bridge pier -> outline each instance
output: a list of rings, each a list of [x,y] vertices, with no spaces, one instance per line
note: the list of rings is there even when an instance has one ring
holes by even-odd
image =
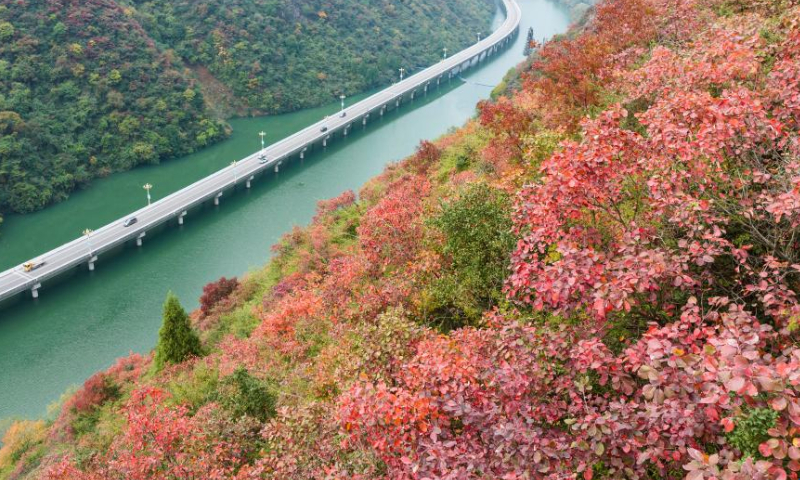
[[[279,168],[282,163],[282,161],[278,161],[275,165],[274,170],[275,173],[279,173]]]
[[[381,108],[380,112],[380,116],[384,116],[385,112],[387,108],[387,106],[385,103]]]
[[[137,247],[141,247],[143,243],[143,239],[146,235],[146,232],[142,232],[137,236],[136,241],[136,245]]]
[[[395,102],[396,109],[397,108],[399,108],[400,102],[400,98],[398,97]]]
[[[39,293],[38,291],[41,287],[41,283],[37,283],[32,286],[31,290],[31,294],[33,299],[38,299],[39,297]]]
[[[415,98],[416,90],[412,90],[410,98],[412,100],[416,99]]]
[[[323,139],[323,147],[327,147],[327,142],[330,138],[330,135],[329,135],[324,138]]]
[[[249,189],[251,188],[251,183],[254,179],[254,176],[251,176],[247,178],[246,183],[246,188]]]
[[[365,115],[362,120],[362,125],[365,126],[366,126],[368,118],[369,118],[370,114],[369,113]]]
[[[219,192],[215,195],[214,200],[214,204],[215,206],[219,206],[220,202],[220,198],[223,194],[223,192]]]
[[[299,157],[301,160],[304,159],[304,155],[307,150],[308,147],[304,147],[301,151]]]
[[[98,259],[98,257],[96,256],[91,256],[89,260],[88,261],[88,267],[89,271],[94,271],[95,269],[95,263]]]
[[[184,218],[187,214],[187,211],[183,211],[179,214],[178,219],[178,225],[181,226],[184,224]]]
[[[441,80],[441,76],[437,77],[437,86],[440,85]]]

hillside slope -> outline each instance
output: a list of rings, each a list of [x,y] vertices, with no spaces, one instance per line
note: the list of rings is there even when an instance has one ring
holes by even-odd
[[[341,93],[351,94],[389,83],[401,65],[410,70],[438,60],[445,45],[455,51],[475,41],[476,31],[487,31],[496,7],[492,0],[347,2],[252,0],[141,2],[118,0],[93,0],[86,2],[29,1],[0,3],[0,212],[31,212],[64,198],[96,177],[185,154],[225,138],[227,128],[214,114],[278,113],[330,102]],[[203,91],[217,94],[208,97],[216,102],[207,106]]]
[[[65,402],[55,420],[16,423],[5,435],[0,470],[6,478],[471,479],[788,479],[800,472],[800,348],[798,344],[800,248],[800,7],[793,1],[751,0],[603,0],[582,32],[544,45],[517,93],[480,106],[479,118],[389,169],[361,189],[321,203],[313,223],[284,236],[270,265],[238,282],[224,278],[207,286],[191,322],[204,344],[200,355],[160,368],[150,356],[132,355],[93,377]],[[186,323],[171,299],[166,310],[171,319]],[[164,333],[159,352],[177,339]]]

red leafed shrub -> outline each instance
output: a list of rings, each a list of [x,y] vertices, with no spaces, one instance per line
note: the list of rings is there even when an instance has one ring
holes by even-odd
[[[246,431],[229,422],[219,415],[214,403],[207,405],[192,417],[184,406],[167,407],[168,394],[158,389],[149,387],[134,391],[124,410],[126,425],[121,435],[117,436],[105,455],[90,462],[86,471],[79,471],[72,466],[69,458],[51,468],[46,477],[57,479],[68,478],[96,478],[138,480],[154,480],[180,478],[230,479],[244,462],[246,452],[239,443],[247,435]]]
[[[342,399],[340,420],[352,446],[369,446],[387,463],[390,478],[477,478],[481,475],[496,478],[566,479],[577,473],[592,479],[594,469],[601,468],[607,478],[684,478],[720,478],[742,480],[753,478],[786,478],[787,472],[800,471],[800,450],[793,440],[800,432],[800,349],[780,346],[780,335],[726,299],[712,299],[713,310],[703,313],[693,298],[684,308],[680,320],[663,328],[655,325],[635,344],[616,357],[590,332],[581,333],[565,328],[525,327],[513,324],[492,330],[462,330],[449,337],[420,342],[416,356],[400,369],[391,387],[384,383],[359,383]],[[757,438],[758,459],[740,463],[742,442],[739,438]],[[772,411],[773,424],[754,428],[747,419],[757,411]],[[737,434],[737,429],[757,429]]]
[[[313,220],[315,223],[318,222],[327,215],[339,209],[352,205],[356,200],[355,193],[351,190],[347,190],[338,196],[327,200],[322,200],[317,203],[317,211]]]
[[[357,230],[361,246],[368,260],[377,266],[402,265],[414,259],[423,231],[421,217],[423,210],[423,200],[431,188],[427,178],[418,176],[406,176],[392,183],[385,195],[377,204],[366,212]]]
[[[238,280],[234,277],[229,279],[222,277],[216,281],[208,284],[203,288],[203,293],[200,299],[200,309],[203,315],[208,315],[213,309],[217,305],[235,291],[239,284]]]
[[[62,410],[62,416],[74,413],[89,413],[95,408],[100,406],[107,401],[117,399],[125,388],[133,386],[135,382],[141,375],[145,359],[140,354],[132,353],[128,356],[118,359],[113,366],[104,372],[99,372],[88,379],[84,384],[65,404]]]
[[[508,98],[502,97],[496,102],[490,102],[484,101],[478,104],[480,114],[479,118],[482,125],[488,128],[494,135],[489,147],[495,150],[509,150],[515,158],[520,158],[523,152],[523,136],[532,134],[531,129],[533,120],[530,114],[517,107]]]
[[[422,175],[426,174],[431,165],[435,164],[441,156],[441,149],[433,143],[423,139],[420,143],[415,154],[408,158],[404,163],[407,168],[416,174]]]
[[[522,302],[563,313],[586,309],[602,321],[609,312],[626,312],[643,305],[674,315],[673,298],[690,293],[712,296],[734,292],[760,302],[767,313],[785,326],[798,312],[792,276],[798,261],[795,238],[800,210],[795,139],[777,119],[783,105],[773,102],[773,91],[752,89],[756,40],[751,34],[754,25],[744,22],[740,33],[703,36],[688,54],[677,55],[660,49],[642,69],[648,74],[632,81],[634,90],[651,98],[649,109],[634,116],[646,135],[629,128],[631,114],[617,107],[583,123],[583,141],[564,143],[562,150],[541,165],[542,179],[519,192],[516,213],[517,232],[523,237],[512,260],[509,294]],[[726,46],[723,50],[707,46],[718,37]],[[719,289],[718,275],[725,275],[729,288]]]

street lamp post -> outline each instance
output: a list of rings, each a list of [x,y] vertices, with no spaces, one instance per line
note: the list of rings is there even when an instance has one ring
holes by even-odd
[[[481,40],[481,34],[479,31],[477,34],[477,39],[479,43]]]
[[[443,59],[445,59],[447,58],[447,48],[446,47],[444,48],[443,49],[444,52]]]
[[[86,237],[89,255],[90,257],[92,256],[93,250],[90,237],[93,232],[93,230],[88,228],[82,232],[85,237]]]
[[[261,140],[261,150],[263,151],[265,147],[265,142],[264,138],[266,134],[263,130],[259,133]]]
[[[151,197],[150,190],[154,187],[150,184],[148,183],[143,186],[147,193],[147,196],[148,206],[151,205]]]
[[[235,160],[231,162],[231,164],[233,171],[234,179],[234,183],[237,183],[238,181],[236,169],[237,161]]]
[[[344,94],[341,94],[339,98],[340,98],[341,102],[341,110],[344,111],[344,101],[346,97]]]
[[[400,80],[402,83],[404,76],[406,70],[402,68],[403,67],[399,68],[400,76]]]

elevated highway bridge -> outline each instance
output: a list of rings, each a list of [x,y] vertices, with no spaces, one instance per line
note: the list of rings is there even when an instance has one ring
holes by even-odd
[[[83,264],[93,271],[99,255],[130,242],[141,245],[148,231],[167,222],[182,224],[190,208],[206,202],[218,204],[224,193],[239,187],[249,188],[261,173],[276,171],[293,156],[303,157],[312,145],[319,144],[325,146],[336,136],[346,136],[356,124],[366,125],[369,120],[384,115],[389,109],[398,108],[402,103],[460,74],[463,70],[497,52],[509,43],[518,30],[522,11],[515,0],[502,0],[506,13],[505,21],[497,30],[477,43],[345,109],[346,116],[335,115],[315,123],[176,192],[95,231],[88,237],[81,237],[37,257],[34,261],[39,267],[29,271],[21,264],[0,273],[0,302],[27,292],[36,299],[44,282]],[[136,223],[125,227],[125,219],[137,218]]]

